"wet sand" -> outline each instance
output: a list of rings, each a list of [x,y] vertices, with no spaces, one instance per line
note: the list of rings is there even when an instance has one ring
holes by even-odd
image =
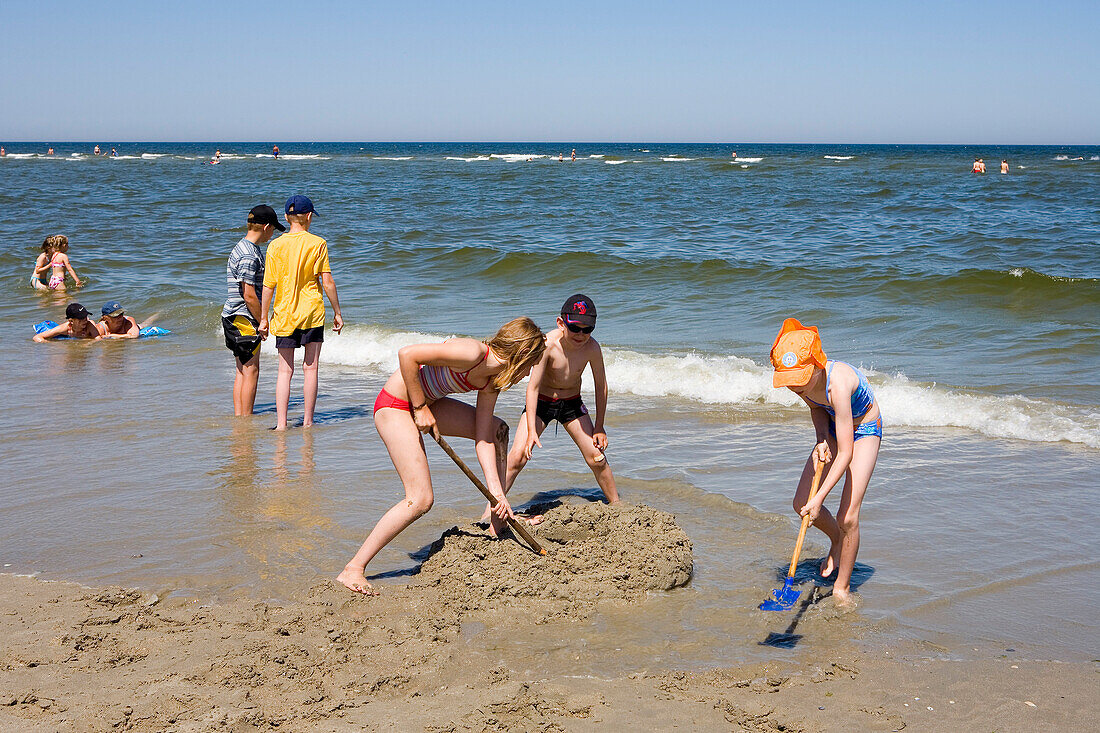
[[[619,660],[602,675],[585,656],[586,630],[630,616],[646,619],[647,605],[691,580],[692,544],[672,515],[643,506],[610,507],[574,499],[551,508],[537,533],[551,551],[541,559],[514,541],[493,541],[476,524],[452,528],[429,548],[417,573],[381,588],[381,596],[359,597],[321,577],[288,601],[226,600],[212,605],[121,588],[92,588],[15,576],[0,576],[0,730],[247,730],[276,727],[286,730],[674,730],[1086,730],[1100,704],[1097,664],[1030,661],[1006,652],[955,662],[928,645],[908,642],[876,648],[854,644],[824,655],[818,647],[778,661],[700,671],[680,669],[637,650],[628,669]],[[809,608],[818,618],[843,623],[827,597]]]

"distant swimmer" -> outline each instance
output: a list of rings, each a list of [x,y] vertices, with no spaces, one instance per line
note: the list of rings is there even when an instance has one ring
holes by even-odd
[[[2,147],[0,147],[0,157],[5,157],[7,153],[6,154],[6,150]]]
[[[111,150],[110,156],[112,157],[116,157],[118,156],[117,151],[116,149],[112,147]]]
[[[272,149],[273,158],[278,159],[279,155],[279,147],[275,144]]]
[[[984,172],[984,164],[980,158],[975,158],[974,162],[972,166],[972,173],[979,174]]]
[[[737,158],[737,152],[735,151],[731,153],[731,159],[735,161]]]
[[[987,172],[986,169],[986,165],[983,158],[982,160],[980,157],[979,162],[979,166],[980,170],[978,171],[982,174],[985,174]]]
[[[1000,166],[1000,172],[1003,174],[1009,174],[1009,165],[1007,160],[1003,159]]]
[[[560,151],[559,154],[559,159],[558,157],[559,162],[563,162],[563,155]]]
[[[50,156],[54,155],[54,149],[53,147],[49,147],[47,153],[48,156]]]
[[[96,157],[97,156],[101,155],[101,150],[99,145],[97,143],[94,148],[93,153]]]
[[[210,165],[216,165],[220,163],[220,158],[221,156],[220,149],[217,149],[212,160],[208,161]]]
[[[571,157],[571,161],[575,163],[576,157],[576,150],[572,148]]]

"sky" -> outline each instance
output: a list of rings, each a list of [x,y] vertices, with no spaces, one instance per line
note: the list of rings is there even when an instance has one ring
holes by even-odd
[[[367,2],[81,2],[0,0],[0,141],[461,141],[923,143],[946,144],[1100,144],[1100,1],[930,0],[739,2],[545,2]]]

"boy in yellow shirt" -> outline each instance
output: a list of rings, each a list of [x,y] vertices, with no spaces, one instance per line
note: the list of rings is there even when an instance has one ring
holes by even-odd
[[[294,351],[300,347],[304,348],[303,368],[305,372],[303,428],[311,426],[317,397],[319,356],[323,339],[326,311],[321,292],[322,288],[334,310],[333,331],[340,333],[343,323],[335,283],[330,270],[326,240],[308,232],[315,213],[312,201],[304,195],[295,195],[286,200],[285,217],[290,226],[288,232],[271,242],[267,252],[258,331],[264,339],[270,331],[274,332],[279,358],[279,367],[276,390],[277,430],[286,430],[291,381],[294,371]],[[268,317],[272,304],[275,312],[270,329]]]

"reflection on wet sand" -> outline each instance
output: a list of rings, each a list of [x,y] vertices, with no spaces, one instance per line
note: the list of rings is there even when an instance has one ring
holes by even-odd
[[[224,511],[217,518],[231,527],[226,533],[234,545],[242,551],[248,566],[244,573],[266,583],[281,585],[297,581],[313,572],[309,557],[323,544],[321,534],[332,526],[331,518],[320,510],[321,496],[316,483],[313,433],[308,430],[276,434],[258,427],[248,420],[237,420],[233,427],[228,446],[228,454],[220,470],[219,494]],[[274,442],[273,462],[269,469],[263,465],[259,451]]]

